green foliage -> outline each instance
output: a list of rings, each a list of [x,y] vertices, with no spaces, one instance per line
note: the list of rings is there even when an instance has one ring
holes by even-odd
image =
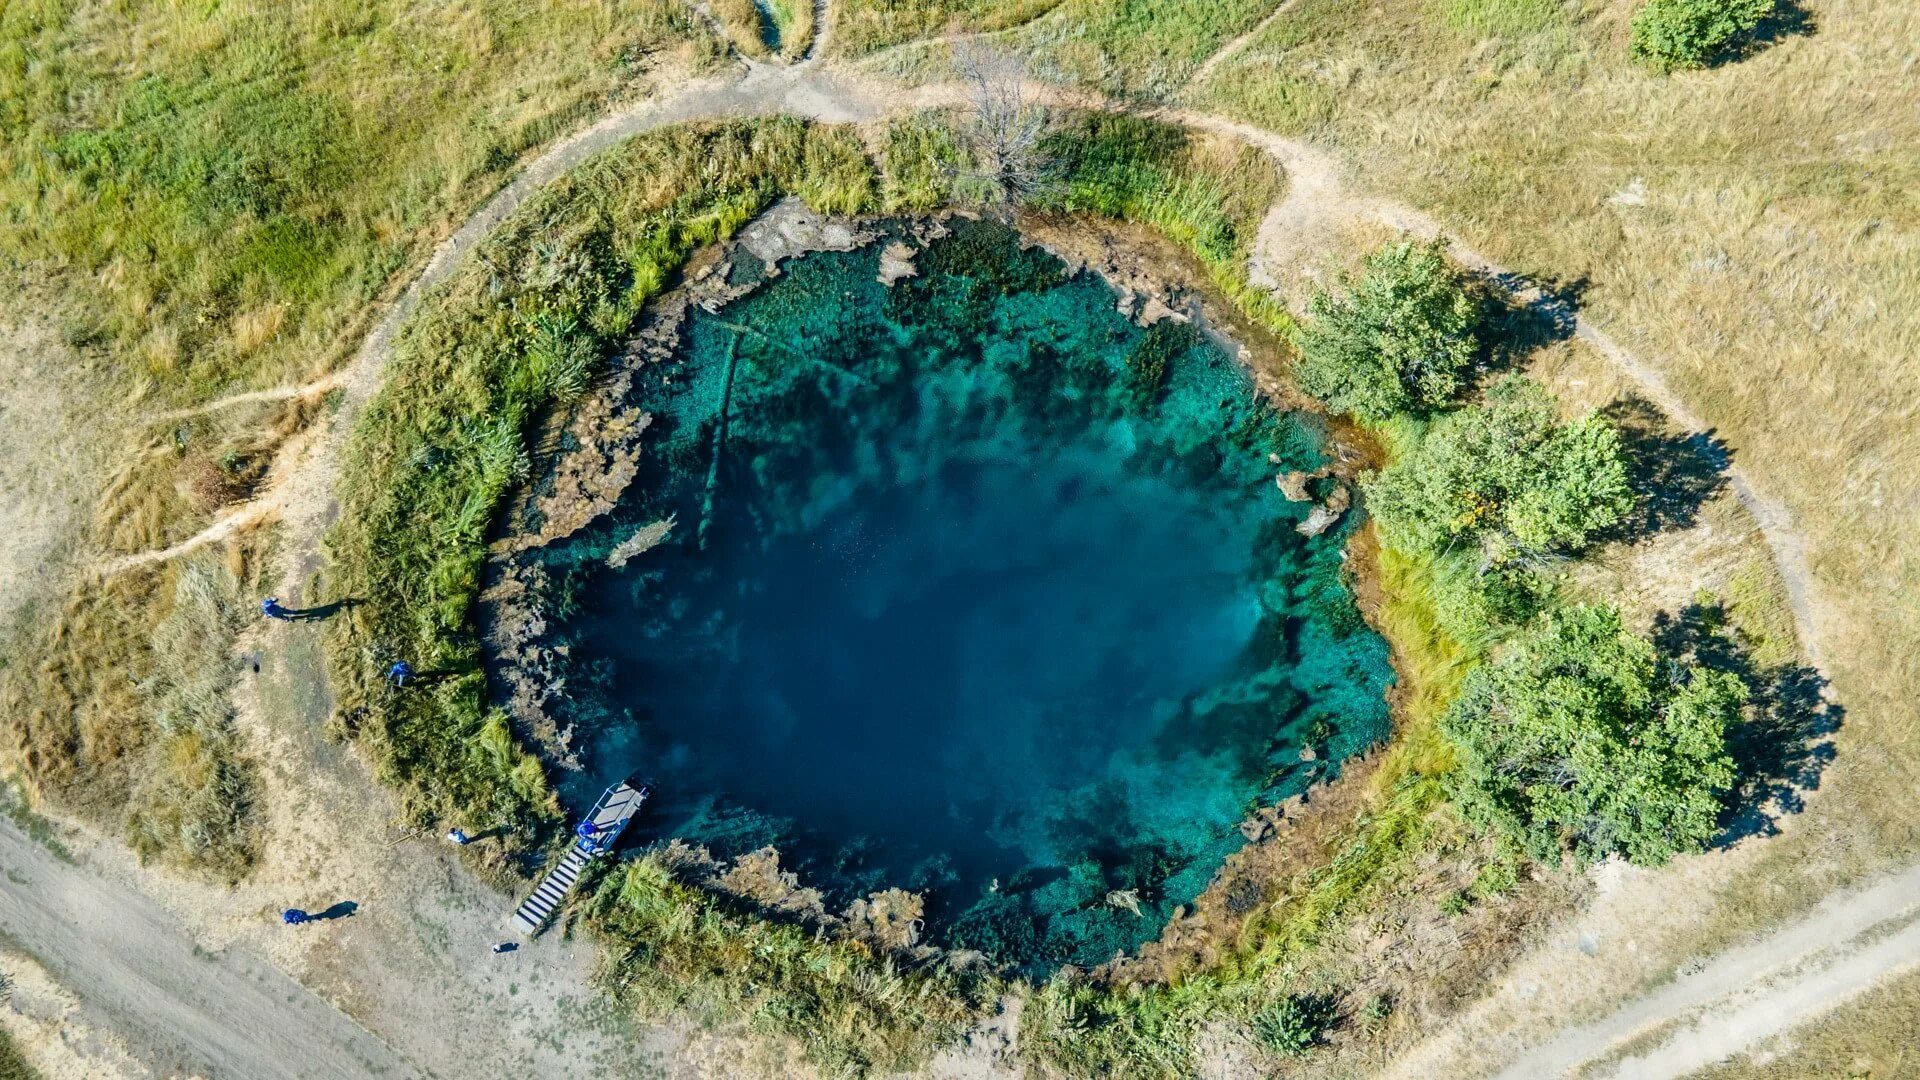
[[[1360,280],[1345,279],[1339,292],[1318,291],[1309,300],[1310,319],[1297,334],[1300,357],[1295,377],[1301,389],[1339,411],[1376,424],[1400,413],[1422,413],[1444,405],[1454,396],[1479,347],[1474,333],[1480,318],[1479,306],[1465,288],[1461,276],[1446,258],[1442,241],[1421,245],[1406,240],[1368,254]]]
[[[972,202],[956,189],[957,178],[970,171],[967,151],[952,126],[927,113],[917,113],[891,121],[884,134],[882,155],[883,171],[881,206],[887,212],[924,212],[939,208],[950,202]]]
[[[1459,810],[1469,821],[1498,830],[1535,857],[1556,861],[1567,848],[1582,862],[1618,853],[1637,863],[1656,865],[1679,853],[1699,850],[1714,834],[1723,799],[1735,777],[1726,746],[1726,730],[1738,721],[1748,692],[1732,673],[1662,662],[1649,642],[1627,633],[1615,608],[1578,606],[1548,613],[1491,662],[1470,674],[1461,695],[1441,721],[1460,763],[1447,782]]]
[[[1775,11],[1777,0],[1649,0],[1633,15],[1631,45],[1633,57],[1660,71],[1706,67],[1723,57],[1738,40],[1756,29]]]
[[[1453,639],[1483,652],[1517,629],[1554,602],[1554,583],[1538,570],[1514,560],[1485,564],[1476,552],[1451,551],[1438,554],[1433,561],[1432,593],[1435,610],[1443,627]]]
[[[909,968],[857,941],[822,937],[800,926],[772,921],[758,913],[734,910],[725,899],[677,880],[657,852],[624,865],[603,881],[586,906],[586,923],[622,945],[624,951],[603,970],[602,983],[648,1018],[665,1018],[685,1011],[710,1022],[743,1018],[750,1029],[797,1040],[810,1059],[830,1075],[864,1075],[875,1070],[896,1071],[922,1064],[934,1047],[953,1041],[979,1013],[998,984],[942,960]]]
[[[1195,255],[1207,268],[1214,282],[1253,319],[1279,331],[1291,325],[1283,310],[1265,291],[1252,288],[1246,280],[1247,257],[1265,211],[1281,193],[1283,179],[1269,158],[1248,145],[1203,143],[1183,127],[1135,115],[1091,112],[1075,114],[1058,124],[1042,148],[1058,165],[1061,182],[1036,199],[1036,209],[1060,212],[1086,212],[1150,226]]]
[[[1618,522],[1633,505],[1619,433],[1609,421],[1592,413],[1564,423],[1558,419],[1553,398],[1535,382],[1514,375],[1493,387],[1484,402],[1443,418],[1392,465],[1364,484],[1371,508],[1388,543],[1411,550],[1439,552],[1465,541],[1480,543],[1491,563],[1577,548],[1594,533]]]
[[[530,438],[547,414],[577,397],[641,309],[696,247],[724,239],[782,193],[801,193],[844,213],[869,209],[873,176],[849,135],[791,119],[668,130],[641,136],[588,162],[535,198],[496,233],[454,281],[428,298],[400,335],[388,384],[363,415],[350,449],[342,483],[343,520],[330,539],[343,592],[366,600],[331,626],[341,704],[418,820],[458,816],[529,843],[558,813],[538,762],[517,745],[504,716],[489,707],[473,615],[489,530],[508,492],[527,475]],[[386,662],[403,655],[417,667],[450,673],[411,693],[394,695],[379,681]]]
[[[1283,997],[1254,1015],[1251,1027],[1257,1042],[1270,1051],[1291,1056],[1303,1055],[1319,1042],[1335,1020],[1334,1000],[1324,995],[1293,994]]]

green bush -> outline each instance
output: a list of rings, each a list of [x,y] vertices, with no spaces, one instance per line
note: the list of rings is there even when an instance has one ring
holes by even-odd
[[[1293,994],[1280,999],[1254,1015],[1251,1028],[1259,1044],[1272,1052],[1294,1056],[1303,1055],[1315,1045],[1332,1025],[1335,1015],[1332,999],[1326,996]]]
[[[1722,57],[1737,40],[1752,32],[1776,10],[1776,0],[1648,0],[1632,18],[1631,47],[1633,57],[1659,70],[1704,68]]]
[[[1488,664],[1473,671],[1440,726],[1458,754],[1458,766],[1446,781],[1458,809],[1470,822],[1496,830],[1535,857],[1556,862],[1568,849],[1583,863],[1618,853],[1638,864],[1657,865],[1680,853],[1700,850],[1715,833],[1724,798],[1734,782],[1734,767],[1726,747],[1726,730],[1738,721],[1749,691],[1732,673],[1664,661],[1647,641],[1626,632],[1617,609],[1601,606],[1577,606],[1548,613]]]
[[[1480,318],[1479,306],[1444,253],[1444,245],[1438,241],[1424,245],[1401,241],[1367,255],[1360,280],[1343,279],[1339,292],[1319,291],[1309,301],[1310,320],[1297,335],[1300,357],[1296,377],[1300,388],[1338,411],[1376,424],[1400,413],[1427,411],[1445,404],[1456,393],[1479,348],[1474,333]]]
[[[1466,541],[1479,543],[1489,564],[1577,548],[1598,531],[1619,522],[1634,503],[1619,434],[1612,423],[1592,412],[1567,423],[1558,419],[1553,398],[1535,382],[1514,375],[1493,387],[1485,401],[1442,419],[1391,466],[1364,483],[1370,506],[1388,543],[1409,551],[1440,552]]]

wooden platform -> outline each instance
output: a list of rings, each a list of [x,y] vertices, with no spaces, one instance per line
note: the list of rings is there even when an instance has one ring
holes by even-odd
[[[610,851],[651,792],[649,785],[628,780],[608,788],[575,830],[576,841],[514,913],[513,924],[522,934],[531,935],[538,933],[562,902],[590,861]]]

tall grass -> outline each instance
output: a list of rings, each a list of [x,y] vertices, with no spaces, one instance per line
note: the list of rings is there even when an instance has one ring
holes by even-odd
[[[39,1076],[20,1054],[11,1037],[4,1030],[0,1030],[0,1080],[38,1080]],[[4,1000],[5,993],[9,989],[5,976],[0,974],[0,1000]]]
[[[770,920],[760,913],[735,910],[725,898],[677,881],[657,854],[625,864],[602,881],[586,907],[586,923],[617,945],[602,969],[601,983],[650,1019],[689,1014],[712,1021],[744,1021],[749,1030],[795,1041],[827,1075],[844,1076],[899,1070],[924,1062],[934,1047],[952,1042],[979,1014],[998,987],[997,981],[938,957],[909,965],[853,939],[825,939],[802,927]]]
[[[239,667],[232,645],[246,611],[241,590],[256,583],[257,566],[235,551],[227,564],[208,558],[131,573],[73,598],[45,640],[0,670],[0,717],[4,717],[7,757],[37,794],[98,825],[123,828],[137,853],[228,882],[246,875],[259,851],[255,825],[256,767],[234,727],[230,695]]]

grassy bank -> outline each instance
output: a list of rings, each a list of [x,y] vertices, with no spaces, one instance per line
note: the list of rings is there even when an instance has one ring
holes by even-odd
[[[250,494],[281,441],[313,416],[306,406],[223,412],[157,425],[138,416],[201,403],[231,390],[307,381],[335,367],[356,344],[395,275],[427,253],[438,234],[511,175],[521,156],[661,75],[703,65],[717,47],[681,5],[659,0],[538,5],[518,0],[197,4],[33,0],[0,7],[0,271],[14,283],[92,373],[86,403],[63,403],[99,444],[109,479],[64,544],[81,554],[139,552],[178,542]],[[64,811],[127,833],[141,852],[229,877],[245,872],[251,782],[244,746],[215,703],[234,671],[232,617],[200,615],[183,627],[193,571],[166,566],[78,586],[65,602],[49,601],[0,663],[4,764]],[[243,592],[258,566],[238,551]]]
[[[909,962],[880,954],[867,944],[849,939],[824,939],[806,927],[774,921],[709,892],[679,882],[658,853],[622,865],[604,880],[586,906],[585,922],[612,944],[599,976],[606,989],[647,1017],[690,1016],[713,1023],[742,1022],[754,1033],[793,1040],[824,1073],[836,1076],[905,1069],[924,1062],[930,1048],[952,1043],[997,997],[1002,984],[984,972],[953,966],[944,957]]]
[[[1032,55],[1036,61],[1036,75],[1094,87],[1125,98],[1155,99],[1177,92],[1216,49],[1261,21],[1274,7],[1269,0],[935,0],[905,5],[888,0],[854,0],[836,5],[835,51],[854,58],[923,38],[945,35],[980,35],[995,46]],[[945,49],[903,48],[903,61],[945,65]]]
[[[539,765],[518,747],[503,714],[489,707],[473,615],[489,527],[510,489],[527,478],[529,441],[535,424],[582,393],[642,310],[697,247],[724,239],[782,194],[796,193],[823,209],[846,213],[864,210],[872,199],[870,167],[850,133],[785,121],[672,130],[641,136],[575,170],[534,199],[494,235],[462,273],[427,300],[397,341],[394,374],[360,421],[341,482],[342,522],[329,541],[340,593],[365,599],[333,631],[334,672],[343,714],[403,793],[407,811],[422,821],[448,817],[530,839],[556,812]],[[398,696],[385,692],[380,675],[397,656],[434,675],[428,692]]]

